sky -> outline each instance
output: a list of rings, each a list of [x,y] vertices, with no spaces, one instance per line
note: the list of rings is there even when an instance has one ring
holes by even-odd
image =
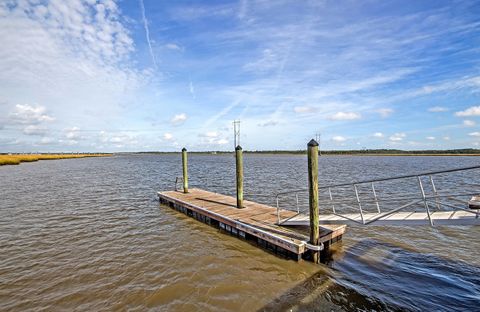
[[[198,150],[234,150],[232,121],[241,120],[240,143],[245,150],[272,150],[305,149],[308,141],[319,133],[321,149],[364,149],[389,148],[415,150],[424,149],[480,148],[480,1],[264,1],[177,1],[131,0],[116,1],[74,0],[0,0],[0,152],[157,151]]]

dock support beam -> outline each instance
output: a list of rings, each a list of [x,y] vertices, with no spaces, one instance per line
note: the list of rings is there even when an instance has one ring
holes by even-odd
[[[187,156],[187,152],[186,148],[183,148],[182,151],[182,157],[183,175],[183,189],[184,193],[188,193],[188,171]]]
[[[239,145],[235,148],[236,156],[236,184],[237,204],[237,208],[244,208],[243,203],[243,153],[242,149],[240,145]]]
[[[313,138],[308,144],[307,152],[308,158],[308,175],[309,197],[310,226],[310,244],[318,246],[319,244],[319,202],[318,179],[318,144]],[[319,263],[320,257],[320,251],[312,251],[312,259],[314,263]]]

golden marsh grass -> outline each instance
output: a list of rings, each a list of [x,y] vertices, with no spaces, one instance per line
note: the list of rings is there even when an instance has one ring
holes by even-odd
[[[94,157],[98,157],[111,156],[111,154],[15,154],[13,155],[0,155],[0,165],[17,165],[23,162],[32,162],[40,160],[68,159],[75,158]]]

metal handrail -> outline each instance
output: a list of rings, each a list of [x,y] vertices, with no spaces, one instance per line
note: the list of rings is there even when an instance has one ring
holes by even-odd
[[[183,182],[183,176],[176,176],[175,179],[175,191],[178,191],[178,183],[179,181]]]
[[[473,166],[469,167],[465,167],[459,168],[440,171],[425,172],[418,174],[405,175],[386,178],[373,179],[369,180],[364,180],[353,182],[347,183],[335,184],[323,186],[319,186],[319,189],[325,189],[338,187],[345,186],[350,186],[356,184],[362,184],[380,182],[392,180],[410,178],[426,176],[439,174],[446,173],[476,169],[480,169],[480,166]],[[305,188],[303,189],[299,189],[276,193],[276,196],[299,192],[306,192],[309,190]]]

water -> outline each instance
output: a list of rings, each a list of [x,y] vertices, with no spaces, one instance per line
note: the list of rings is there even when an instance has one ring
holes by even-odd
[[[158,204],[155,192],[172,188],[175,175],[181,173],[180,155],[144,155],[50,161],[0,167],[0,311],[78,310],[95,311],[118,309],[185,311],[196,310],[209,311],[296,310],[300,311],[361,310],[468,310],[480,310],[480,260],[478,256],[480,227],[367,227],[349,227],[342,243],[336,245],[327,264],[319,265],[282,259]],[[477,157],[320,157],[321,184],[338,183],[347,181],[472,165],[479,165]],[[304,156],[259,156],[245,155],[245,192],[258,194],[249,198],[266,202],[272,199],[258,195],[270,195],[283,189],[304,188],[306,183],[306,160]],[[189,160],[191,183],[210,190],[230,194],[234,193],[234,159],[230,156],[214,155],[208,156],[192,155]]]

